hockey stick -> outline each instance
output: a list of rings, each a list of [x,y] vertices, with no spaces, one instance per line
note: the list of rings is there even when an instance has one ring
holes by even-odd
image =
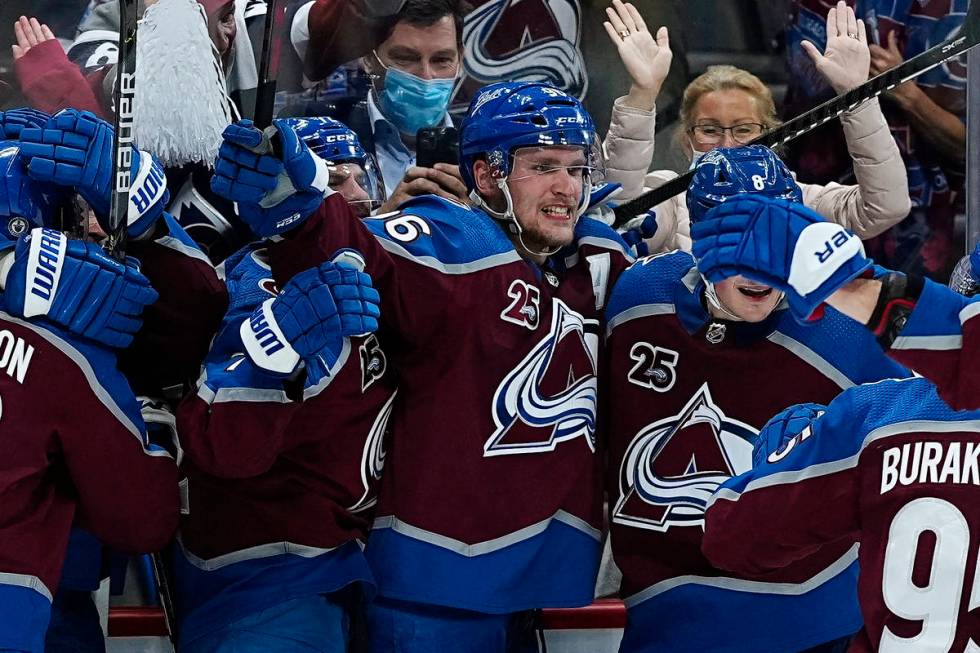
[[[113,188],[110,206],[107,249],[110,255],[121,261],[125,261],[125,246],[132,175],[134,105],[136,82],[136,51],[138,12],[138,0],[119,0],[120,31],[118,44],[117,77],[113,95],[115,111],[114,127],[115,131],[112,159],[112,172]],[[151,554],[154,575],[171,640],[176,649],[175,612],[165,566],[161,554]]]
[[[137,0],[119,0],[120,27],[118,46],[117,78],[113,95],[115,111],[115,140],[113,150],[113,168],[112,172],[113,188],[110,207],[107,250],[116,259],[123,260],[125,256],[125,242],[131,181],[136,54],[137,22]]]
[[[777,127],[763,134],[751,143],[772,147],[783,144],[802,135],[892,88],[916,77],[952,58],[956,57],[980,43],[980,0],[970,2],[964,22],[956,35],[895,67],[876,76],[844,94],[831,99]],[[616,208],[614,226],[618,227],[627,221],[674,196],[686,191],[694,175],[692,170]]]
[[[271,124],[273,117],[277,82],[281,60],[283,31],[289,6],[286,0],[268,0],[263,36],[263,43],[259,74],[259,84],[257,89],[253,121],[259,129],[263,129]]]

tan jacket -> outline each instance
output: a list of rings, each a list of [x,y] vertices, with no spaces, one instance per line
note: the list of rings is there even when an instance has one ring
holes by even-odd
[[[841,115],[840,119],[858,184],[845,186],[835,183],[824,185],[800,183],[805,204],[829,220],[840,223],[864,240],[878,235],[907,216],[911,205],[905,166],[876,99]],[[655,122],[655,113],[624,106],[622,97],[615,101],[604,146],[606,161],[606,180],[624,185],[616,200],[625,202],[677,176],[675,172],[667,170],[646,172],[653,157]],[[646,241],[651,252],[690,248],[689,217],[684,194],[679,194],[655,207],[658,227],[654,236]]]

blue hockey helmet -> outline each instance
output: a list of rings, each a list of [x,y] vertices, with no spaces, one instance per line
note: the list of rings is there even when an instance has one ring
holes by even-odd
[[[695,174],[688,188],[686,199],[691,222],[695,222],[701,219],[707,211],[735,195],[742,193],[757,193],[773,198],[779,198],[802,203],[802,192],[783,161],[768,147],[761,144],[730,148],[718,148],[710,151],[701,158],[695,169]]]
[[[0,141],[0,207],[0,249],[10,248],[21,235],[36,227],[50,227],[54,225],[56,212],[56,197],[41,192],[39,185],[28,176],[24,163],[19,155],[20,149],[15,141]]]
[[[376,160],[363,149],[355,132],[339,121],[325,116],[290,118],[284,119],[307,145],[311,151],[332,166],[340,168],[345,164],[353,164],[360,167],[346,170],[339,169],[336,174],[331,175],[330,186],[342,193],[349,203],[365,215],[382,204],[385,198],[384,187]],[[344,185],[348,177],[357,184],[357,188],[350,187],[354,192],[348,192]]]
[[[579,100],[548,84],[536,82],[500,82],[485,86],[476,94],[462,123],[460,137],[460,153],[461,173],[468,190],[472,191],[477,187],[472,173],[474,162],[484,158],[499,178],[505,179],[510,171],[512,153],[521,147],[564,146],[580,146],[586,151],[589,174],[581,204],[583,210],[587,207],[592,182],[600,181],[602,160],[598,139],[592,119]]]
[[[980,293],[980,243],[978,243],[971,253],[961,258],[952,272],[948,285],[953,290],[967,297],[972,297]]]

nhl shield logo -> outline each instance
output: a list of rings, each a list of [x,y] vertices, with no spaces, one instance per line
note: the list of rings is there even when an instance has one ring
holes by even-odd
[[[708,386],[704,383],[678,414],[658,421],[642,429],[628,447],[620,469],[619,487],[620,495],[613,511],[613,521],[618,524],[663,532],[678,526],[704,526],[703,513],[710,496],[726,479],[750,469],[753,444],[757,431],[748,425],[727,417],[713,401]]]

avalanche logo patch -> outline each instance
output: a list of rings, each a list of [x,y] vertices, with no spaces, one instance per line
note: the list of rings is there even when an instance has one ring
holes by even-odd
[[[484,445],[484,457],[553,451],[560,442],[583,437],[591,450],[595,451],[595,432],[597,397],[596,365],[599,337],[599,321],[586,319],[556,298],[553,302],[551,327],[548,333],[502,381],[495,392],[492,413],[496,428]]]
[[[751,466],[753,444],[758,432],[748,425],[727,417],[713,401],[708,387],[705,383],[677,414],[644,427],[635,437],[627,449],[621,466],[619,480],[619,499],[613,511],[613,521],[618,524],[663,532],[674,526],[704,526],[703,513],[708,500],[718,486],[732,476],[748,470]]]
[[[538,327],[540,308],[540,291],[537,287],[532,286],[521,280],[513,280],[507,292],[512,301],[500,314],[501,319],[534,330]]]
[[[372,334],[366,338],[359,348],[362,376],[362,394],[379,379],[384,375],[387,366],[385,355],[376,336]]]

